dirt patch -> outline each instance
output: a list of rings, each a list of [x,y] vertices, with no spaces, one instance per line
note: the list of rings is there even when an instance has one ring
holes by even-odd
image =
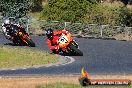
[[[117,40],[126,40],[127,41],[132,40],[132,35],[120,34],[118,34],[113,37]]]
[[[66,83],[79,84],[78,77],[79,79],[80,75],[53,75],[51,76],[25,76],[17,77],[19,76],[15,77],[1,77],[0,80],[0,88],[35,88],[35,86],[40,85],[54,83],[59,83],[57,82]],[[88,77],[91,79],[128,79],[132,80],[132,75],[92,75]]]

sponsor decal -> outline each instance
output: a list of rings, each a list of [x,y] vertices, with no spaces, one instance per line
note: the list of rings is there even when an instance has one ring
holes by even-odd
[[[80,76],[79,81],[82,86],[95,85],[130,85],[131,83],[132,82],[128,79],[90,79],[89,76],[88,71],[84,71],[84,66],[81,71],[81,78]]]

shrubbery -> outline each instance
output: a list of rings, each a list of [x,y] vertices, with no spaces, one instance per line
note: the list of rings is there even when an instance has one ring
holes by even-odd
[[[132,11],[131,11],[125,7],[123,7],[119,9],[119,14],[118,23],[121,25],[128,26],[132,26]]]
[[[1,0],[0,3],[0,9],[2,13],[3,16],[12,16],[17,17],[15,16],[20,17],[25,16],[30,9],[30,7],[32,3],[32,1],[30,0]]]
[[[127,8],[122,4],[120,3],[111,4],[109,5],[95,2],[98,0],[19,0],[1,0],[0,5],[0,9],[4,16],[23,16],[27,14],[27,12],[32,11],[32,8],[30,7],[33,7],[39,4],[40,8],[43,5],[43,6],[41,9],[41,10],[37,8],[37,11],[42,11],[37,13],[32,13],[34,16],[39,18],[39,20],[55,21],[65,22],[78,23],[85,23],[90,24],[88,23],[95,24],[106,24],[117,25],[132,26],[132,10]],[[45,1],[46,4],[41,4],[44,3],[41,1]],[[35,9],[36,11],[36,6]]]
[[[92,5],[96,4],[96,0],[48,0],[50,1],[46,4],[42,13],[42,17],[47,20],[56,20],[61,21],[76,22],[82,22],[82,20],[87,13],[87,9],[91,8],[92,6]]]
[[[84,19],[85,24],[86,23],[90,23],[103,24],[109,24],[114,25],[118,23],[116,21],[118,16],[117,10],[118,12],[118,8],[114,7],[116,8],[112,8],[108,6],[104,6],[100,4],[99,4],[95,6],[94,6],[90,9],[89,10],[89,11],[86,15]]]
[[[74,22],[88,23],[97,24],[106,24],[117,25],[121,25],[132,26],[132,10],[130,10],[124,7],[119,3],[114,5],[108,6],[110,5],[103,5],[93,0],[61,0],[49,0],[49,2],[45,5],[40,18],[43,19],[50,21],[57,20],[57,21]]]

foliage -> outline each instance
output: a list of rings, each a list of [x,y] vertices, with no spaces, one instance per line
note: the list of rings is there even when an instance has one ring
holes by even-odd
[[[44,30],[48,28],[57,29],[63,29],[64,27],[64,23],[63,23],[56,21],[41,21],[40,23],[40,27]]]
[[[63,22],[80,23],[95,24],[99,24],[99,25],[103,24],[118,25],[122,24],[126,25],[126,23],[127,21],[127,26],[131,26],[131,18],[132,11],[130,8],[127,12],[127,17],[125,16],[127,19],[122,18],[124,17],[122,16],[126,14],[125,13],[121,11],[123,10],[122,7],[124,6],[123,3],[119,2],[115,3],[99,3],[93,2],[93,3],[87,0],[83,0],[81,1],[75,0],[69,1],[71,0],[49,0],[47,4],[42,7],[44,8],[43,10],[38,16],[39,20],[43,19],[44,20],[52,21],[55,20]],[[121,19],[124,19],[126,22],[122,22]],[[86,3],[85,1],[86,1],[88,2]]]
[[[31,3],[32,5],[32,0],[1,0],[0,5],[3,16],[15,16],[20,17],[25,16],[30,9]]]
[[[33,0],[33,3],[31,9],[32,12],[38,12],[42,11],[43,7],[42,9],[42,0]]]
[[[121,25],[128,26],[132,26],[132,13],[125,7],[123,7],[119,9],[119,14],[118,23]]]
[[[117,20],[118,16],[118,12],[117,14],[119,8],[121,7],[116,7],[112,6],[114,7],[110,7],[106,5],[104,5],[104,6],[100,4],[99,4],[95,6],[92,6],[92,7],[85,16],[83,20],[85,21],[83,22],[90,24],[88,23],[93,23],[91,24],[95,23],[100,25],[103,24],[109,24],[114,25],[118,24],[116,20]]]
[[[53,20],[73,22],[81,22],[82,20],[82,19],[87,12],[88,7],[89,8],[94,4],[96,4],[96,1],[94,0],[49,0],[49,1],[44,7],[44,9],[42,13],[43,18],[47,20]]]
[[[122,23],[121,19],[124,19],[125,23],[122,24],[126,24],[126,21],[128,26],[132,26],[129,24],[131,20],[130,16],[131,17],[132,17],[130,11],[128,11],[129,13],[128,12],[127,16],[125,20],[123,17],[124,14],[124,18],[126,13],[125,13],[121,11],[122,7],[122,5],[117,5],[119,6],[113,5],[111,6],[99,4],[94,4],[97,2],[91,2],[87,0],[81,0],[83,1],[75,0],[70,0],[72,1],[68,0],[67,1],[63,0],[49,0],[49,3],[46,4],[43,11],[42,10],[42,14],[41,18],[47,20],[54,20],[70,22],[75,22],[90,23],[103,24],[120,25],[120,23]]]

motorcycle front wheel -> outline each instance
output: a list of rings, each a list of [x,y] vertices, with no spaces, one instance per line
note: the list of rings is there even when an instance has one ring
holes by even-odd
[[[83,56],[83,55],[82,51],[77,48],[71,43],[69,45],[70,50],[71,48],[72,53],[76,55]]]
[[[25,39],[28,44],[26,44],[32,47],[35,47],[35,43],[30,39],[27,38]]]

